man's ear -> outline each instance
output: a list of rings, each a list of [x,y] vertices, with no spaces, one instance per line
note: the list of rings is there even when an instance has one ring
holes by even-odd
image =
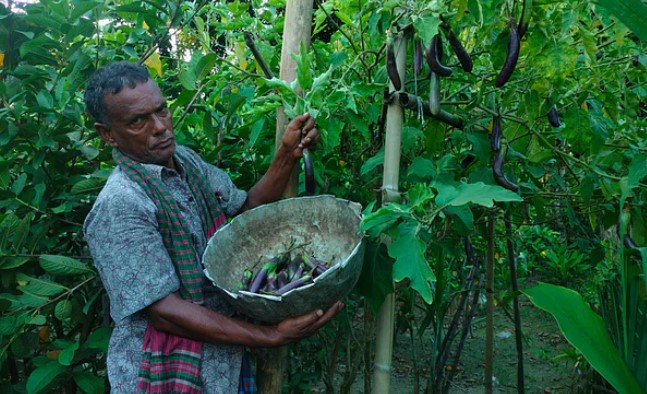
[[[118,146],[117,145],[112,132],[111,127],[103,123],[99,122],[95,122],[94,127],[97,132],[102,139],[107,143],[114,147]]]

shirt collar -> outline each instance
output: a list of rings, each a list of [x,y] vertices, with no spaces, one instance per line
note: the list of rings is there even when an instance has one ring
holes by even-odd
[[[150,163],[140,163],[145,169],[153,175],[162,179],[174,176],[184,177],[185,172],[184,168],[184,164],[177,154],[174,154],[174,160],[177,171],[166,167],[161,165]]]

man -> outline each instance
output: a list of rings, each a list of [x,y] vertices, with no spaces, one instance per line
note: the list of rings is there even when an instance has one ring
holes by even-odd
[[[292,169],[302,155],[303,148],[313,148],[319,137],[312,118],[307,113],[297,117],[288,125],[281,144],[267,172],[247,193],[236,188],[224,172],[200,159],[196,153],[185,147],[176,146],[171,115],[160,89],[144,67],[131,63],[118,62],[97,70],[90,80],[85,93],[86,106],[96,121],[94,127],[102,139],[113,148],[113,156],[117,164],[87,217],[84,226],[84,233],[111,304],[111,314],[115,325],[108,352],[108,373],[112,393],[155,392],[234,393],[248,377],[241,374],[242,348],[282,346],[311,335],[339,312],[343,306],[339,301],[327,311],[318,310],[271,326],[255,325],[233,318],[231,309],[203,275],[200,261],[209,236],[229,217],[259,205],[279,199],[288,181]]]

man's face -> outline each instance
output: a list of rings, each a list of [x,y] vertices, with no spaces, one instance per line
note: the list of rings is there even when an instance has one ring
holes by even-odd
[[[111,124],[107,125],[99,122],[95,123],[95,127],[103,139],[112,146],[117,148],[125,155],[138,162],[156,164],[174,168],[173,157],[176,147],[171,116],[164,97],[156,83],[151,79],[144,83],[139,83],[133,88],[126,86],[116,94],[105,94],[104,101],[107,115]]]

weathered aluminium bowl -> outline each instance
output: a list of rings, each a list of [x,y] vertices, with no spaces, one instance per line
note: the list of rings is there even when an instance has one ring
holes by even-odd
[[[359,278],[363,261],[364,252],[363,235],[360,230],[361,204],[327,195],[321,196],[290,198],[257,207],[238,216],[218,230],[209,241],[203,256],[204,273],[218,289],[222,290],[232,305],[244,314],[260,322],[276,323],[286,318],[300,315],[318,308],[325,310],[335,302],[348,295]],[[256,266],[262,257],[268,258],[288,250],[291,245],[304,245],[303,250],[321,261],[330,262],[328,270],[314,279],[313,283],[294,289],[280,296],[260,294],[234,290],[242,277],[244,270]]]

